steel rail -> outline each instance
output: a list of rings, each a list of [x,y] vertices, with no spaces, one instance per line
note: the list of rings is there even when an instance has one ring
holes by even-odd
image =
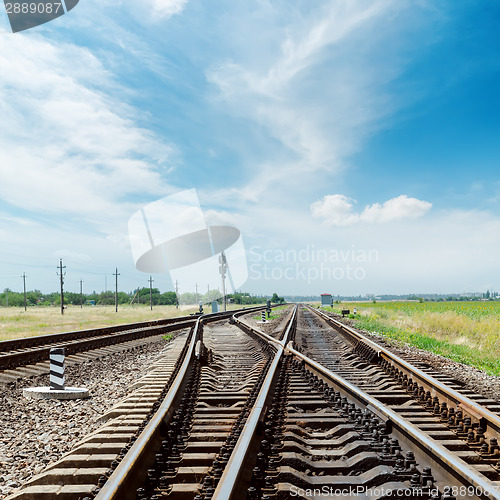
[[[429,391],[432,396],[440,395],[442,401],[455,405],[481,425],[487,437],[496,437],[500,436],[500,417],[452,388],[448,387],[438,380],[419,369],[383,347],[376,344],[360,333],[330,317],[323,312],[310,307],[308,308],[317,313],[333,327],[355,338],[372,349],[376,349],[378,354],[378,363],[384,360],[398,367],[415,381],[417,381]]]
[[[246,332],[252,332],[270,343],[276,347],[283,347],[282,342],[275,338],[255,328],[245,321],[240,319],[234,314],[233,319],[236,324]]]
[[[287,324],[283,341],[277,341],[280,345],[276,346],[276,339],[275,339],[246,324],[256,334],[266,339],[267,341],[274,340],[272,345],[278,349],[254,404],[238,440],[213,495],[213,500],[228,500],[236,494],[244,464],[248,457],[252,441],[255,435],[259,421],[261,420],[269,399],[274,381],[277,374],[278,366],[282,359],[284,351],[284,346],[287,341],[296,318],[297,306],[295,306],[291,318]],[[233,317],[235,321],[242,321],[235,318]]]
[[[402,417],[393,410],[341,377],[295,349],[289,345],[285,351],[303,362],[315,372],[319,374],[324,380],[332,382],[338,389],[342,393],[350,399],[354,399],[385,421],[390,421],[393,434],[395,430],[399,436],[408,438],[422,449],[426,456],[430,454],[437,463],[452,472],[453,476],[464,485],[473,487],[475,492],[490,493],[476,496],[481,498],[500,499],[499,486],[478,473],[474,468],[448,450],[437,441],[428,436],[412,423]]]
[[[360,333],[346,325],[332,318],[324,312],[320,310],[312,308],[311,306],[305,306],[310,310],[318,314],[323,317],[326,321],[332,323],[334,326],[350,336],[355,338],[361,341],[372,349],[380,355],[384,350],[384,348],[367,338]]]
[[[136,500],[136,487],[146,476],[146,468],[144,464],[152,463],[156,449],[155,444],[159,439],[163,426],[168,423],[175,411],[178,400],[182,397],[183,389],[186,384],[192,361],[196,355],[196,347],[199,341],[202,321],[215,321],[226,318],[235,312],[235,311],[210,314],[198,317],[180,368],[174,380],[163,401],[158,409],[125,456],[96,496],[96,500]],[[247,309],[242,314],[262,309],[262,307]]]
[[[188,315],[170,318],[165,318],[140,322],[109,326],[105,327],[48,334],[0,341],[0,354],[16,350],[42,346],[48,344],[54,344],[62,341],[75,340],[137,329],[141,329],[149,327],[161,326],[174,323],[188,321],[194,324],[199,316]],[[202,315],[205,317],[210,317],[223,314],[230,315],[236,311],[225,311],[227,312],[209,313]],[[239,311],[249,311],[255,309],[260,309],[267,306],[258,306],[253,308],[236,310]]]
[[[481,475],[476,469],[454,454],[390,408],[321,365],[293,348],[293,343],[288,340],[288,332],[282,341],[276,339],[258,330],[236,316],[232,319],[246,329],[252,331],[278,348],[275,360],[278,355],[289,354],[302,361],[323,378],[335,384],[337,389],[350,399],[355,401],[371,411],[385,422],[390,422],[391,434],[401,442],[409,444],[414,451],[416,445],[420,449],[416,454],[422,461],[430,459],[433,465],[443,471],[447,472],[447,478],[450,485],[472,487],[479,498],[500,499],[500,494],[497,484]],[[258,419],[256,417],[254,426],[245,427],[236,445],[235,449],[215,492],[213,498],[217,500],[228,500],[234,497],[237,485],[250,444]],[[259,397],[259,408],[255,407],[254,411],[260,415],[265,407]],[[368,340],[368,345],[372,344],[383,355],[384,349]],[[363,335],[355,336],[361,340]],[[292,327],[290,322],[287,331]]]
[[[10,369],[47,360],[49,356],[50,348],[56,346],[65,348],[67,354],[73,354],[110,345],[121,343],[149,336],[162,334],[193,326],[196,322],[197,317],[189,316],[183,316],[175,318],[167,318],[158,320],[107,327],[80,331],[52,334],[41,336],[17,339],[0,342],[0,370]],[[234,311],[211,313],[202,316],[206,318],[224,318],[230,316]],[[12,350],[1,352],[2,346],[5,350],[7,346]],[[262,306],[251,310],[259,309],[266,306]],[[250,311],[246,308],[245,312]]]
[[[371,411],[384,421],[390,423],[391,433],[399,442],[408,444],[413,451],[418,446],[417,457],[424,463],[429,466],[429,457],[434,468],[446,472],[449,485],[456,485],[474,488],[480,498],[500,499],[497,485],[483,476],[470,465],[423,432],[417,427],[390,408],[321,365],[293,348],[293,343],[289,339],[289,334],[297,309],[296,305],[292,319],[287,326],[287,333],[281,341],[276,339],[261,331],[234,315],[233,320],[245,329],[250,330],[276,347],[278,350],[271,368],[275,372],[279,359],[285,354],[289,354],[302,361],[323,378],[335,384],[337,389],[350,399],[355,401]],[[265,403],[271,383],[270,376],[269,372],[257,401],[237,443],[213,496],[214,500],[229,500],[237,497],[238,482],[258,423],[265,408]]]
[[[63,341],[76,340],[137,329],[159,326],[185,321],[190,321],[194,324],[197,319],[191,316],[181,316],[173,318],[165,318],[161,319],[135,323],[131,323],[91,329],[57,333],[14,339],[0,341],[0,353],[7,353],[14,350],[23,349],[57,343]]]
[[[430,457],[433,464],[440,467],[450,475],[452,484],[456,484],[474,487],[475,491],[486,493],[476,495],[481,498],[500,499],[500,494],[495,483],[487,479],[463,460],[455,456],[443,446],[388,407],[313,360],[296,350],[290,338],[293,326],[296,320],[298,307],[296,306],[285,328],[286,332],[282,340],[278,340],[252,326],[239,317],[252,310],[233,313],[232,320],[244,330],[250,331],[264,339],[276,349],[276,353],[256,400],[215,491],[212,499],[227,500],[237,497],[239,484],[245,463],[248,459],[253,438],[268,404],[278,366],[283,356],[288,354],[301,361],[312,371],[329,383],[334,385],[347,398],[356,402],[374,413],[385,422],[390,424],[392,435],[402,442],[411,443],[412,449],[416,446],[421,450],[417,457]],[[134,487],[138,477],[145,477],[144,464],[149,463],[150,458],[154,453],[150,447],[155,435],[159,434],[162,423],[168,422],[174,411],[175,401],[179,396],[198,342],[201,319],[198,319],[191,338],[188,349],[179,372],[159,409],[97,496],[97,500],[135,499],[135,491]],[[383,347],[377,346],[381,355],[385,355]],[[354,331],[355,337],[361,340],[362,335]]]
[[[117,344],[150,336],[159,335],[193,326],[193,321],[183,321],[162,326],[156,326],[89,338],[74,340],[69,340],[48,346],[34,348],[20,352],[0,354],[0,370],[12,368],[47,360],[51,349],[54,345],[65,348],[65,354],[68,355],[102,347]]]
[[[159,434],[162,424],[170,419],[174,412],[175,401],[179,397],[182,388],[186,381],[192,359],[195,354],[195,347],[199,338],[200,326],[202,319],[198,318],[191,337],[188,349],[184,358],[180,369],[158,410],[146,426],[118,466],[101,489],[96,498],[100,500],[121,499],[135,499],[136,495],[135,484],[140,477],[145,477],[146,471],[141,467],[143,463],[148,463],[153,451],[153,443]]]
[[[285,333],[284,338],[281,340],[277,339],[262,331],[254,327],[247,322],[239,318],[239,316],[245,315],[245,311],[235,313],[232,318],[233,322],[234,322],[244,330],[251,331],[265,340],[273,344],[277,347],[282,347],[286,345],[286,339],[289,334],[289,326],[291,325],[291,321],[292,317],[295,319],[297,308],[298,306],[296,305],[284,329]]]

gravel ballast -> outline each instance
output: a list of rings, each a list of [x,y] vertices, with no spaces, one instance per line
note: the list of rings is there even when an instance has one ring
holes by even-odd
[[[97,419],[130,392],[129,386],[148,371],[149,367],[168,344],[163,339],[133,350],[117,353],[94,361],[66,367],[66,383],[69,385],[89,388],[91,396],[89,399],[63,401],[53,400],[35,400],[27,399],[22,396],[22,388],[48,385],[48,375],[34,377],[4,386],[0,393],[0,500],[16,491],[21,485],[72,449],[79,441],[102,425]]]
[[[401,357],[402,358],[411,362],[415,359],[428,365],[439,372],[445,373],[460,383],[466,388],[485,397],[500,402],[500,377],[494,376],[487,373],[474,367],[457,362],[437,354],[396,341],[376,332],[372,332],[356,328],[352,321],[330,314],[336,320],[344,323],[360,332],[375,342]]]
[[[378,340],[380,345],[382,345],[404,359],[409,358],[413,360],[416,358],[420,361],[430,366],[440,372],[445,373],[471,390],[478,394],[496,401],[500,401],[500,378],[489,374],[474,367],[457,362],[436,354],[408,345],[395,345],[386,341],[386,338],[367,331],[359,330],[363,333],[368,336],[373,340]]]

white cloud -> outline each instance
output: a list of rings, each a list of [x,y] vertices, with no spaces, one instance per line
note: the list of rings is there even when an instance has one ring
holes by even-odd
[[[344,166],[344,159],[358,149],[369,132],[380,125],[380,121],[392,114],[397,107],[383,88],[402,70],[388,48],[387,39],[394,28],[385,26],[386,19],[400,9],[400,3],[389,0],[379,0],[369,3],[332,1],[301,13],[297,6],[284,12],[265,12],[269,18],[282,16],[284,20],[274,26],[273,37],[265,35],[266,47],[258,40],[251,41],[261,52],[259,59],[244,55],[212,67],[207,73],[207,78],[218,90],[217,98],[224,106],[224,111],[253,120],[283,146],[289,157],[279,165],[281,173],[305,176],[312,171],[323,170],[337,171]],[[379,49],[387,55],[382,59],[374,57]],[[261,9],[270,9],[269,4],[262,4]],[[239,33],[231,33],[238,39]]]
[[[211,209],[209,210],[203,211],[204,218],[208,226],[209,225],[222,225],[237,226],[238,222],[238,215],[233,213],[221,210],[215,210]]]
[[[2,154],[0,196],[4,201],[31,211],[69,215],[104,221],[117,216],[124,217],[125,196],[137,193],[164,193],[167,187],[162,178],[172,147],[163,144],[150,132],[136,125],[136,111],[119,99],[120,89],[111,75],[89,50],[65,43],[53,44],[41,37],[20,35],[0,37],[0,110],[2,117],[0,124],[0,150]]]
[[[245,287],[259,293],[300,294],[318,294],[326,291],[342,295],[353,295],[371,293],[444,293],[474,291],[499,290],[500,274],[500,262],[497,257],[500,244],[500,217],[486,211],[470,210],[432,210],[423,218],[394,220],[389,224],[373,224],[338,226],[326,231],[320,220],[312,218],[306,211],[293,213],[286,207],[276,207],[272,217],[266,217],[266,209],[260,206],[260,211],[251,212],[237,225],[242,231],[252,264],[264,275],[264,267],[268,266],[268,278],[257,279],[255,272],[250,273],[251,280]],[[298,262],[266,261],[262,259],[255,264],[251,250],[255,245],[260,256],[268,249],[272,258],[275,251],[301,251],[308,256]],[[324,261],[320,255],[334,252],[350,256],[346,260]],[[291,266],[290,279],[280,279],[280,272],[270,275],[273,268],[285,269]],[[352,269],[361,268],[360,279],[347,277],[347,265]],[[375,255],[369,260],[350,259],[357,253]],[[329,278],[328,269],[341,271],[339,276]],[[307,278],[307,268],[320,273],[313,272],[310,283]],[[310,257],[316,253],[318,258]]]
[[[9,214],[1,212],[0,213],[0,223],[5,222],[13,223],[26,226],[36,224],[32,220],[25,218],[13,216]]]
[[[174,15],[182,12],[185,6],[189,0],[152,0],[153,11],[154,15],[163,18],[169,18]]]
[[[91,256],[86,253],[76,252],[71,250],[65,249],[58,249],[53,252],[53,256],[65,259],[69,259],[73,262],[78,263],[89,263],[93,260]]]
[[[375,223],[379,223],[408,218],[414,219],[422,216],[430,210],[432,203],[414,198],[410,198],[404,194],[385,202],[381,205],[377,203],[366,207],[360,215],[360,220]]]
[[[311,212],[314,217],[321,219],[328,225],[339,226],[347,226],[361,222],[370,223],[381,223],[410,218],[413,219],[423,216],[433,205],[429,202],[402,195],[386,201],[382,204],[378,203],[366,206],[361,212],[357,213],[353,212],[353,208],[355,201],[341,194],[325,195],[321,200],[311,204]]]

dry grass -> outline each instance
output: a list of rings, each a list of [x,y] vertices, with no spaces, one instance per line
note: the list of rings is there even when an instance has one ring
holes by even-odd
[[[399,329],[414,333],[423,333],[431,337],[441,340],[445,340],[453,344],[464,345],[480,350],[487,351],[493,349],[498,350],[500,335],[500,317],[484,316],[472,319],[455,311],[436,312],[430,311],[419,311],[410,316],[396,311],[392,311],[377,318],[377,313],[374,314],[362,309],[361,314],[367,316],[372,315],[372,319],[379,319],[383,324],[394,326]]]
[[[160,319],[187,315],[198,310],[197,306],[182,306],[178,309],[174,306],[154,306],[152,312],[148,306],[135,306],[120,305],[117,313],[114,306],[85,306],[81,308],[77,306],[68,306],[63,316],[58,307],[31,307],[25,312],[23,308],[10,307],[6,308],[0,308],[0,340],[3,340],[79,330]],[[241,306],[230,304],[227,309],[235,309]]]
[[[423,303],[407,302],[355,303],[336,305],[338,309],[345,307],[351,309],[357,308],[355,320],[356,325],[367,330],[377,332],[395,340],[428,350],[487,371],[500,376],[500,302],[477,302],[427,302]]]

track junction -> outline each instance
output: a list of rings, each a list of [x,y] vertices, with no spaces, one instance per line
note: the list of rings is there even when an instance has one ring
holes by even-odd
[[[293,305],[273,329],[255,322],[256,309],[221,315],[207,315],[191,320],[190,333],[174,336],[167,355],[158,359],[150,373],[138,381],[132,393],[102,417],[104,425],[85,439],[72,451],[28,483],[10,499],[136,499],[149,500],[172,499],[395,498],[443,499],[500,498],[499,404],[464,389],[460,384],[416,361],[403,359],[322,311],[303,305]]]

